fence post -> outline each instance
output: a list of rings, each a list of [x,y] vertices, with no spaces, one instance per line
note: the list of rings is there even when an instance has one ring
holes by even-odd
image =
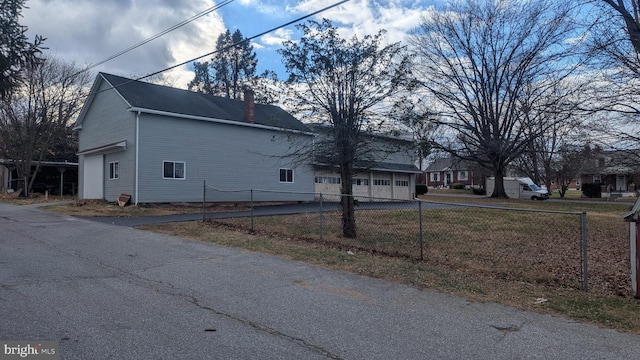
[[[254,213],[253,194],[253,189],[250,189],[250,198],[251,224],[251,230],[253,233],[254,229]]]
[[[584,210],[581,214],[581,236],[582,242],[583,274],[583,280],[582,291],[588,291],[588,265],[587,242],[587,222],[586,213]]]
[[[422,202],[418,200],[419,210],[419,233],[420,253],[420,260],[424,260],[423,239],[423,227],[422,206]]]
[[[205,205],[206,201],[206,180],[203,180],[203,200],[202,204],[203,216],[203,224],[206,220],[206,209]]]
[[[322,209],[323,203],[323,195],[321,192],[319,197],[320,201],[319,206],[319,210],[320,228],[320,241],[323,241],[323,207]]]

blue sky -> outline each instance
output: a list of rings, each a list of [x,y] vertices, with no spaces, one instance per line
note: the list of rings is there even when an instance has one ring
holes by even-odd
[[[94,64],[167,29],[215,5],[217,1],[207,0],[103,0],[27,0],[21,23],[29,28],[28,35],[31,39],[36,34],[45,36],[49,55],[84,66]],[[215,11],[138,48],[93,69],[123,76],[144,76],[213,51],[218,35],[228,29],[233,32],[238,28],[245,37],[251,37],[339,1],[337,0],[305,0],[301,1],[273,0],[235,0]],[[376,33],[381,29],[387,30],[386,39],[390,42],[402,41],[408,32],[419,24],[421,18],[435,0],[352,0],[347,3],[323,13],[314,19],[325,17],[333,21],[344,37],[359,36]],[[260,73],[266,69],[277,71],[281,77],[285,76],[277,49],[281,47],[282,41],[299,37],[296,27],[292,25],[256,39],[253,44],[258,57]],[[178,87],[185,87],[192,75],[186,66],[162,74],[167,82]]]

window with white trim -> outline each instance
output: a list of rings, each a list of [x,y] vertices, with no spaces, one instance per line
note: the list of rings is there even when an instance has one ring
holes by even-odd
[[[430,174],[431,180],[432,182],[436,182],[440,181],[439,178],[439,173],[437,172],[433,172],[431,173]]]
[[[115,161],[117,162],[110,162],[109,165],[109,179],[111,180],[115,180],[119,179],[119,162]]]
[[[359,178],[353,178],[353,185],[360,186],[368,186],[369,184],[369,179]]]
[[[279,168],[280,176],[280,182],[283,183],[292,183],[294,182],[294,178],[293,169],[281,168],[280,170]]]
[[[373,185],[376,186],[389,186],[391,185],[391,181],[388,179],[374,179],[373,181]]]
[[[163,161],[163,179],[185,179],[186,167],[185,162],[179,161]]]
[[[459,171],[458,174],[458,180],[463,181],[469,180],[468,179],[468,172],[466,171]]]
[[[599,175],[593,175],[593,183],[601,183],[601,176]]]
[[[396,186],[401,187],[408,187],[409,185],[409,181],[405,180],[396,180],[395,183]]]
[[[314,181],[316,182],[314,183],[325,184],[341,184],[341,180],[339,177],[321,176],[315,176]]]

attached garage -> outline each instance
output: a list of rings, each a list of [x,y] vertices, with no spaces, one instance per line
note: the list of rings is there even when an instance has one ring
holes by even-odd
[[[103,154],[88,156],[84,157],[82,164],[82,168],[83,180],[80,198],[85,199],[102,199],[104,196],[104,178],[103,180],[104,169]]]
[[[413,197],[413,193],[411,185],[412,181],[412,177],[408,174],[398,173],[394,173],[393,187],[393,191],[394,195],[393,198],[398,199],[409,199]],[[413,176],[414,184],[415,189],[415,175]]]
[[[398,171],[387,171],[381,168],[357,173],[353,178],[353,196],[360,197],[359,201],[380,201],[386,199],[397,199],[408,200],[413,199],[415,186],[415,174],[420,172],[415,166],[405,166],[397,163],[395,166],[388,166],[396,169]],[[335,201],[339,200],[338,196],[341,192],[341,179],[339,173],[325,170],[316,170],[315,175],[315,191],[317,196],[322,192],[324,200]]]

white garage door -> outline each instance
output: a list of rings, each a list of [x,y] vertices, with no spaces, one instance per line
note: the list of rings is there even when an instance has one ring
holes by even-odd
[[[87,199],[101,199],[104,197],[103,188],[104,175],[103,154],[98,155],[84,157],[83,180],[83,194],[82,198]]]
[[[394,195],[395,199],[411,199],[410,178],[409,174],[396,174],[394,177]]]

